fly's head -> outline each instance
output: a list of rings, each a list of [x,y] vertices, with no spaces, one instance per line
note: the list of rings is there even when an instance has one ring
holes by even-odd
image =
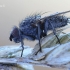
[[[21,41],[21,37],[19,28],[16,26],[14,26],[10,34],[9,40],[12,41],[12,40],[16,43],[20,43]]]

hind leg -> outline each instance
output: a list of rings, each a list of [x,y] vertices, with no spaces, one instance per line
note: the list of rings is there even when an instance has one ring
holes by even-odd
[[[59,43],[60,45],[61,43],[57,35],[55,34],[54,34],[56,37]]]
[[[51,27],[52,25],[53,32],[57,39],[59,43],[60,44],[61,44],[59,39],[57,35],[56,36],[56,31],[52,23],[50,22]]]

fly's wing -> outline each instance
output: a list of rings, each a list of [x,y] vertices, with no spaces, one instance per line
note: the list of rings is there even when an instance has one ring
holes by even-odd
[[[70,10],[68,11],[62,12],[51,15],[46,17],[42,18],[43,19],[50,17],[59,16],[57,15],[65,14],[70,12]],[[41,20],[41,19],[40,18],[40,20]]]
[[[52,24],[55,29],[56,28],[62,27],[67,25],[68,22],[68,18],[64,16],[58,15],[56,16],[50,17],[46,19],[45,20],[49,23],[53,23]],[[52,29],[51,25],[49,24],[48,27],[49,30]],[[47,19],[48,19],[48,20],[47,21]]]
[[[55,24],[55,22],[52,21],[57,21],[57,23],[59,22],[61,24],[61,21],[60,20],[65,21],[63,23],[66,23],[67,26],[68,18],[65,18],[65,17],[62,18],[62,16],[60,16],[61,14],[65,14],[70,12],[70,10],[69,11],[61,12],[60,13],[53,14],[54,15],[47,16],[43,18],[40,18],[35,21],[34,23],[36,24],[32,24],[35,26],[39,23],[42,24],[49,20],[51,21]],[[59,27],[64,25],[61,25],[59,26],[58,23],[56,27],[58,26]],[[56,18],[56,17],[58,17]],[[58,18],[58,19],[57,19]],[[62,18],[62,19],[61,18]]]

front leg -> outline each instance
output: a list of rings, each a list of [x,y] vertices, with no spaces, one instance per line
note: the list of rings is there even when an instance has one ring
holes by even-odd
[[[21,56],[22,58],[24,48],[23,37],[21,30],[19,32],[20,37],[20,41],[22,49]]]
[[[24,48],[23,44],[24,45],[23,41],[21,41],[21,45],[22,49],[21,56],[22,58]]]

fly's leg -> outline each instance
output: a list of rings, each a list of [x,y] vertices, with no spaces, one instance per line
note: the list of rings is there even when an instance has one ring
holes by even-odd
[[[41,29],[40,28],[40,24],[38,24],[38,35],[39,45],[39,49],[35,54],[36,56],[39,51],[42,52],[42,50],[40,40]]]
[[[21,56],[22,58],[24,48],[23,44],[24,46],[22,35],[20,30],[19,33],[21,42],[22,52],[21,51]]]
[[[22,58],[24,48],[23,44],[24,45],[23,41],[21,41],[21,45],[22,49],[21,56]]]
[[[60,45],[61,43],[57,35],[55,34],[56,37],[59,43]]]
[[[55,35],[59,43],[60,44],[61,44],[59,39],[57,35],[56,36],[56,31],[52,23],[50,22],[49,22],[52,27],[54,35]]]
[[[46,35],[47,37],[48,26],[48,22],[46,21],[44,25],[44,32]]]
[[[39,51],[42,52],[40,40],[41,29],[40,28],[40,24],[38,24],[38,34],[39,44],[40,48]]]

